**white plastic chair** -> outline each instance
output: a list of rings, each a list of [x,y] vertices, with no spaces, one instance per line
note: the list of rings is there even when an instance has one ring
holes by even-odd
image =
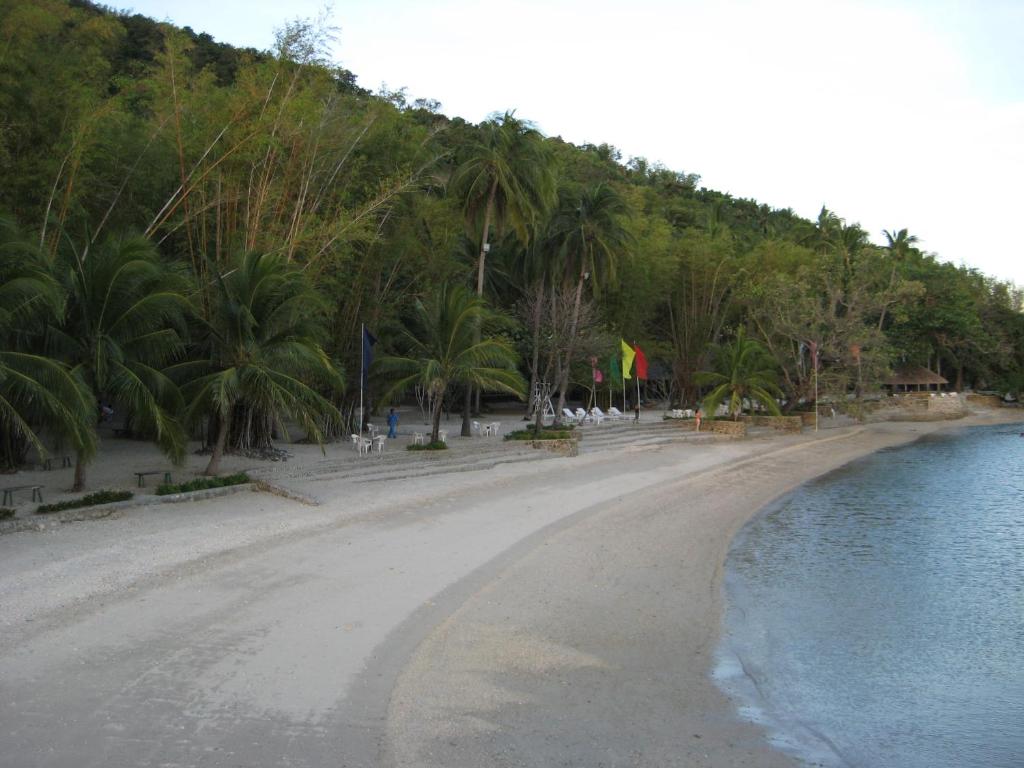
[[[481,429],[481,425],[479,421],[472,421],[472,431],[479,436],[482,434]]]
[[[424,445],[424,433],[420,432],[413,432],[413,445]]]
[[[448,433],[447,430],[439,430],[438,435],[439,440],[443,443],[447,444],[447,437]]]
[[[489,426],[491,430],[491,436],[498,436],[500,433],[500,428],[501,426],[500,422],[492,422]]]
[[[351,441],[353,445],[354,450],[358,453],[362,453],[362,439],[359,435],[351,434]]]
[[[379,435],[372,438],[373,445],[376,452],[378,456],[382,456],[384,449],[385,443],[387,439],[385,435]]]

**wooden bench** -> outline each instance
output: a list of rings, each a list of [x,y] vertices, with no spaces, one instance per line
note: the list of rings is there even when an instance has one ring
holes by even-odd
[[[71,457],[68,455],[62,455],[60,456],[54,456],[48,457],[41,462],[42,469],[49,471],[53,469],[53,463],[55,459],[60,458],[62,468],[70,468],[72,465]]]
[[[138,477],[138,487],[144,487],[144,477],[151,475],[163,475],[165,484],[171,484],[172,482],[171,472],[162,470],[155,470],[151,471],[141,471],[133,473]]]
[[[13,503],[14,493],[19,491],[32,489],[32,501],[36,501],[43,502],[40,485],[23,485],[4,488],[2,505],[6,506]]]

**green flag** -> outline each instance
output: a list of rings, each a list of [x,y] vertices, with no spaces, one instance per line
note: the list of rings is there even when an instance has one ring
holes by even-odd
[[[609,383],[613,386],[617,386],[621,384],[622,376],[621,368],[618,356],[612,355],[609,362]]]

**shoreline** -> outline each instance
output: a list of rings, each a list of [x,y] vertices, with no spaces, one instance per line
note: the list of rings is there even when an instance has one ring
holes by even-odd
[[[542,547],[502,571],[425,638],[398,679],[389,706],[389,727],[381,764],[398,766],[543,765],[706,765],[801,766],[795,754],[771,743],[766,727],[740,717],[743,700],[731,696],[715,681],[716,653],[722,638],[725,597],[722,580],[729,546],[743,526],[802,485],[874,452],[905,445],[936,432],[1022,421],[1024,413],[944,422],[892,422],[852,428],[706,470],[665,486],[638,511],[613,503],[549,538]],[[679,520],[669,506],[688,495],[708,500],[711,510]],[[622,575],[640,567],[656,575],[623,585]],[[502,614],[517,616],[510,636],[504,633]],[[825,442],[832,444],[827,454],[806,455]],[[664,597],[671,591],[679,604],[666,610]],[[598,563],[586,551],[595,545],[601,553]],[[639,549],[649,560],[642,566],[634,556]],[[682,549],[686,566],[671,562]]]
[[[119,518],[0,538],[0,630],[8,641],[0,651],[1,717],[10,727],[2,765],[217,765],[210,755],[222,755],[225,764],[319,766],[341,760],[348,766],[609,765],[708,765],[793,766],[792,759],[772,749],[762,729],[743,721],[710,676],[721,625],[723,565],[734,534],[765,505],[805,481],[870,452],[941,430],[1024,419],[1009,413],[952,422],[879,424],[808,434],[627,448],[456,473],[356,485],[343,477],[297,475],[295,482],[324,502],[315,508],[267,494],[239,494],[209,501],[127,511]]]

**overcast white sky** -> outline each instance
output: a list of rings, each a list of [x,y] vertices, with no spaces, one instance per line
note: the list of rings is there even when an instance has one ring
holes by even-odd
[[[547,133],[575,143],[608,143],[673,169],[700,174],[704,185],[814,218],[822,204],[865,227],[878,242],[884,229],[908,228],[926,250],[1024,286],[1024,247],[1017,228],[1024,199],[1024,0],[546,0],[471,2],[467,0],[337,0],[329,14],[339,31],[334,57],[368,89],[407,87],[409,96],[439,99],[443,112],[477,122],[493,112],[513,109]],[[289,18],[317,16],[323,0],[221,0],[120,0],[113,5],[210,33],[218,40],[261,48],[271,47],[274,29]]]

